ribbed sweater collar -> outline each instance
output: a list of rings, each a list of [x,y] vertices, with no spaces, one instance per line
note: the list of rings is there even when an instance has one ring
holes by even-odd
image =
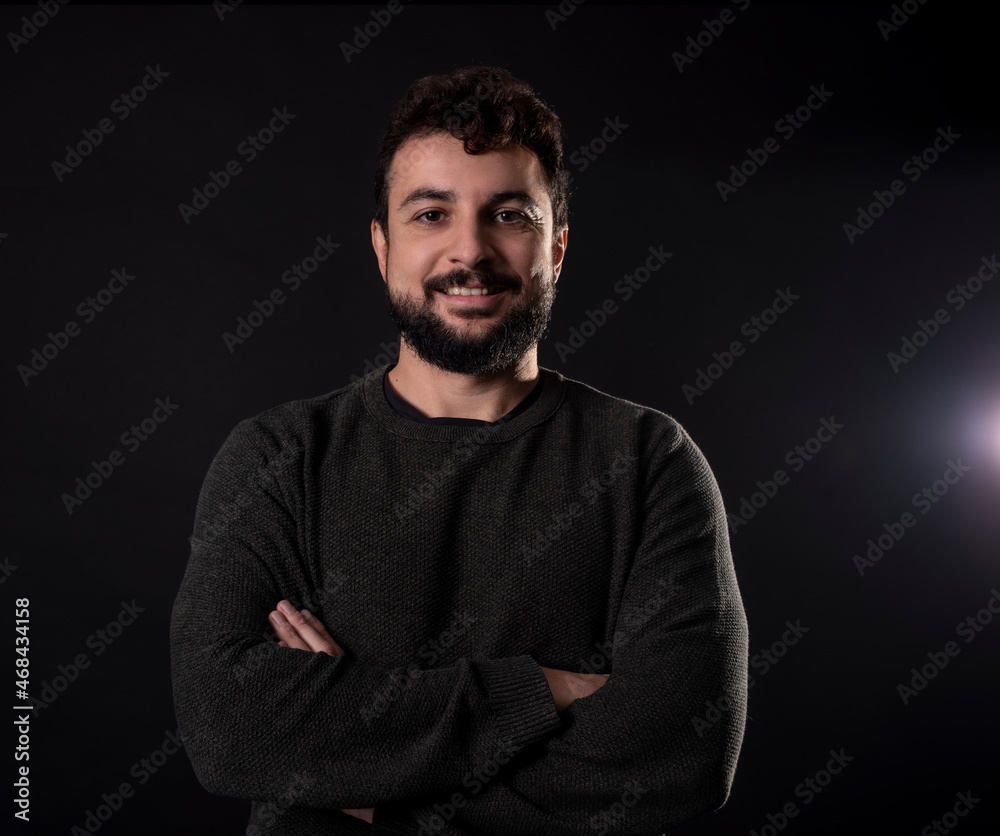
[[[552,417],[562,402],[565,392],[565,378],[556,371],[540,368],[540,373],[544,378],[542,391],[536,402],[526,410],[509,421],[497,424],[485,424],[477,427],[445,426],[412,421],[396,412],[386,400],[383,390],[383,377],[391,365],[387,365],[366,375],[359,383],[365,408],[371,417],[389,433],[401,437],[428,442],[442,442],[473,441],[479,443],[499,443],[514,439],[533,427]]]

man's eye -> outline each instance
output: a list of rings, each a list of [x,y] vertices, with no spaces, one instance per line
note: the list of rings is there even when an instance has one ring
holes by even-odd
[[[418,217],[420,220],[433,223],[440,219],[442,213],[438,210],[429,210],[423,213]]]
[[[506,223],[522,222],[526,220],[526,216],[519,212],[511,210],[505,210],[498,213],[496,217]]]

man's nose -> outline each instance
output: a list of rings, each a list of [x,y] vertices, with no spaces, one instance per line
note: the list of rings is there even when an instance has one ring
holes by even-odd
[[[463,266],[470,270],[492,261],[496,256],[488,227],[484,222],[476,218],[467,218],[455,223],[452,237],[449,243],[448,259],[456,266]]]

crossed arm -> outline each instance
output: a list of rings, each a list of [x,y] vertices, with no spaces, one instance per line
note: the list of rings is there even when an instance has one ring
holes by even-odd
[[[269,620],[279,640],[278,645],[284,648],[304,650],[308,652],[323,653],[333,657],[341,656],[345,652],[330,635],[323,623],[307,609],[299,611],[288,600],[282,600],[269,616]],[[561,712],[576,700],[591,695],[607,681],[608,675],[575,673],[551,668],[541,667],[551,691],[557,712]],[[343,809],[342,812],[369,823],[373,821],[374,807],[353,809]]]
[[[584,675],[543,668],[528,655],[473,660],[463,656],[447,666],[431,666],[373,725],[350,720],[358,705],[383,689],[395,670],[377,662],[378,646],[365,647],[365,661],[354,657],[358,633],[342,648],[321,623],[293,610],[272,623],[282,646],[260,639],[261,623],[279,599],[314,588],[301,547],[300,451],[253,424],[235,432],[213,464],[199,500],[191,559],[174,609],[171,635],[175,698],[186,747],[200,781],[210,792],[252,799],[269,799],[309,755],[308,775],[289,820],[331,824],[344,811],[382,833],[409,833],[451,799],[450,833],[571,833],[605,823],[627,791],[644,798],[629,811],[628,833],[654,834],[721,805],[728,794],[742,737],[746,687],[746,624],[729,552],[724,511],[715,481],[696,448],[680,433],[658,442],[632,523],[642,532],[629,556],[627,582],[605,645],[612,677],[588,681]],[[706,731],[691,723],[706,703],[725,695],[732,707]],[[493,755],[499,744],[516,753],[516,764]],[[340,636],[336,611],[325,609],[321,615]],[[565,710],[561,727],[552,710]]]

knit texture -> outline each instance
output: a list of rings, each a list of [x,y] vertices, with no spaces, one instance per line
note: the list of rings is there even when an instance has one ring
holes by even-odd
[[[594,833],[656,834],[724,804],[731,785],[744,730],[747,675],[747,624],[732,564],[721,494],[702,453],[676,421],[660,412],[606,395],[548,369],[538,401],[508,422],[472,428],[418,423],[396,413],[385,400],[382,368],[335,393],[278,407],[237,425],[212,463],[198,502],[190,561],[173,611],[171,643],[175,705],[185,746],[200,781],[209,792],[252,800],[249,834],[475,834],[481,836]],[[283,597],[317,615],[346,653],[338,657],[277,647],[266,618]],[[539,666],[611,675],[605,686],[558,715]],[[340,809],[375,807],[373,825],[340,813]],[[725,709],[706,716],[706,702]]]

